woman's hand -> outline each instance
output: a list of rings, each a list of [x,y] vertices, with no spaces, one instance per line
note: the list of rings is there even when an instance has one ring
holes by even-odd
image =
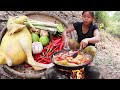
[[[80,50],[84,49],[88,44],[88,39],[83,39],[80,43]]]
[[[67,48],[68,46],[68,40],[66,38],[63,42],[64,44],[64,48]]]

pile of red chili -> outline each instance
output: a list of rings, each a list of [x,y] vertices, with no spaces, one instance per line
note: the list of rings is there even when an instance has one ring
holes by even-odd
[[[55,52],[61,51],[62,50],[64,46],[62,41],[62,37],[60,36],[53,36],[53,34],[49,44],[46,46],[44,48],[41,53],[37,54],[33,54],[33,59],[34,57],[35,61],[42,63],[47,64],[51,63],[50,56]]]

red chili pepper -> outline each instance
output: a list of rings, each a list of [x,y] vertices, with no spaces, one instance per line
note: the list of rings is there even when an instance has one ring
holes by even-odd
[[[46,49],[50,46],[50,42],[48,45],[43,48]]]
[[[46,52],[45,55],[47,54],[52,46],[50,43],[49,47],[48,47]]]
[[[41,59],[40,55],[39,57],[35,58],[38,60]]]
[[[53,50],[54,46],[52,45],[49,50],[49,52]]]
[[[59,57],[58,56],[58,61],[65,60],[63,58]]]
[[[53,46],[51,47],[49,52],[53,51],[55,49],[57,49],[55,48],[59,46]]]
[[[48,63],[51,63],[51,61],[45,58],[41,59]]]
[[[60,38],[56,40],[54,42],[55,46],[56,45],[63,39],[61,38]]]
[[[61,45],[61,42],[60,42],[55,45],[59,46]]]
[[[58,46],[54,51],[54,52],[58,52],[58,48],[59,50]]]
[[[41,62],[44,64],[50,64],[47,62]]]
[[[48,55],[48,57],[52,55],[54,52],[50,52]]]
[[[58,41],[60,39],[56,39],[55,41],[54,39],[54,43]]]
[[[62,50],[64,45],[65,44],[61,43],[59,50]]]
[[[50,58],[46,60],[48,60],[48,63],[52,63],[51,62]]]
[[[35,55],[34,53],[35,57],[40,57],[40,53],[36,54]]]
[[[47,55],[48,58],[52,52],[49,52]]]
[[[48,56],[51,56],[55,51],[55,49],[56,51],[58,47],[59,46],[55,47],[48,53]]]
[[[43,48],[42,52],[46,52],[48,50],[44,49]]]
[[[39,54],[34,54],[35,59],[36,58],[41,57],[41,55]]]
[[[41,60],[39,60],[38,63],[43,63],[43,61]]]
[[[37,62],[40,60],[36,59],[34,60]]]
[[[53,41],[54,40],[58,39],[58,37],[53,35],[52,36]]]

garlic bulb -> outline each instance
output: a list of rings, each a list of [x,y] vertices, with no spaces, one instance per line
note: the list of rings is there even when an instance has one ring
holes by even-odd
[[[33,42],[32,45],[32,50],[33,54],[37,54],[42,52],[43,48],[43,46],[41,42]]]

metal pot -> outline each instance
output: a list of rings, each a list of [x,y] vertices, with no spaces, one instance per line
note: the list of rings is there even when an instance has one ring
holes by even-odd
[[[76,66],[71,66],[61,65],[54,62],[53,55],[56,55],[62,52],[67,52],[69,50],[64,50],[63,48],[63,50],[56,52],[52,55],[51,54],[51,58],[50,58],[54,65],[59,69],[71,70],[75,70],[83,68],[87,66],[93,61],[93,57],[89,54],[85,53],[84,54],[88,59],[89,57],[90,62],[80,65]]]

